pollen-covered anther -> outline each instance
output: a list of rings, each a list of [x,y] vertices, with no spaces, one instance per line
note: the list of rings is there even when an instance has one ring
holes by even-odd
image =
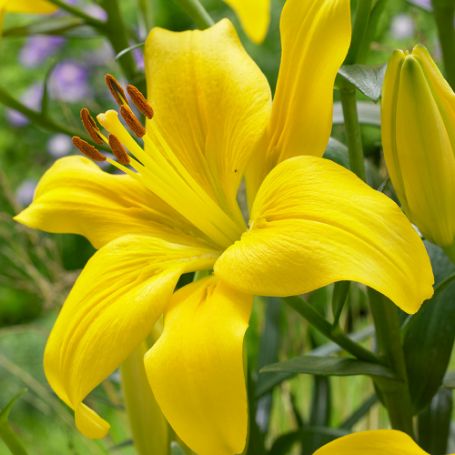
[[[123,104],[120,108],[120,113],[122,117],[130,129],[140,138],[144,136],[146,132],[145,128],[135,115],[129,106]]]
[[[129,95],[131,100],[140,112],[145,115],[148,119],[152,119],[154,114],[153,108],[148,102],[146,98],[140,90],[135,86],[131,84],[128,84],[127,91]]]
[[[95,161],[101,162],[102,161],[106,161],[106,157],[97,149],[93,146],[78,136],[74,136],[72,139],[74,146],[78,148],[84,155],[91,159]]]
[[[124,147],[116,136],[110,133],[109,138],[109,144],[115,157],[116,157],[119,163],[123,165],[128,165],[130,162],[129,156]]]
[[[110,74],[105,74],[105,82],[108,88],[116,102],[120,106],[125,105],[123,104],[128,104],[127,98],[124,90],[120,84],[114,76]]]
[[[96,123],[95,119],[91,116],[89,111],[87,108],[83,108],[80,112],[81,121],[85,129],[94,142],[101,146],[104,143],[103,136],[101,132]]]

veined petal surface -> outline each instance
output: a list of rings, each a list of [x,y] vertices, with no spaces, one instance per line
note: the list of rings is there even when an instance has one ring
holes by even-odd
[[[185,272],[210,268],[215,256],[214,252],[183,245],[174,244],[148,236],[131,235],[119,238],[102,247],[89,261],[76,282],[65,303],[52,330],[45,349],[44,366],[47,379],[57,395],[74,409],[77,427],[86,437],[99,438],[104,437],[110,425],[82,402],[91,391],[119,366],[151,331],[158,317],[163,313],[180,275]]]
[[[0,9],[4,9],[7,11],[21,13],[51,14],[59,8],[57,6],[51,3],[44,0],[4,0],[0,2]]]
[[[327,444],[315,452],[314,455],[429,455],[415,443],[411,437],[399,431],[391,430],[376,430],[354,433],[331,442]]]
[[[241,290],[261,295],[282,296],[302,294],[336,281],[345,280],[357,281],[373,288],[387,296],[406,312],[415,313],[423,301],[432,295],[433,276],[430,263],[424,247],[418,235],[402,212],[391,199],[369,187],[352,173],[330,161],[315,157],[303,156],[289,159],[278,165],[265,179],[253,204],[249,231],[243,234],[241,239],[225,251],[215,264],[215,275]]]
[[[270,0],[224,0],[236,13],[245,31],[251,40],[256,43],[261,43],[265,38],[270,22],[270,7],[271,9]]]
[[[171,241],[196,243],[198,234],[193,227],[178,214],[131,176],[123,175],[113,175],[103,171],[94,163],[85,157],[73,156],[60,159],[46,172],[38,184],[32,204],[15,217],[15,220],[29,227],[53,233],[71,233],[83,235],[98,249],[110,241],[126,234],[146,234],[159,237]]]
[[[227,20],[222,20],[211,28],[201,31],[170,32],[159,28],[152,30],[146,42],[145,54],[148,98],[155,111],[155,119],[147,124],[147,134],[154,138],[153,125],[154,121],[171,149],[187,169],[213,199],[229,214],[238,211],[236,200],[237,190],[253,148],[264,131],[268,122],[271,103],[270,90],[266,78],[243,48],[231,23]]]
[[[245,380],[243,366],[243,341],[252,306],[252,297],[236,290],[215,278],[211,277],[186,286],[175,293],[165,314],[164,332],[146,356],[146,369],[153,392],[165,416],[180,438],[199,455],[231,455],[243,452],[246,443],[248,414]]]
[[[270,126],[270,153],[275,154],[276,163],[290,157],[304,154],[322,156],[328,142],[332,125],[333,91],[336,74],[348,51],[351,35],[350,8],[349,0],[287,0],[284,6],[280,23],[282,47],[282,54],[278,80],[273,105],[273,110]]]

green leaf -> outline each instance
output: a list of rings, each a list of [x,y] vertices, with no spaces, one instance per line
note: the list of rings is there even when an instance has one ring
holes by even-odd
[[[341,314],[344,306],[349,299],[350,281],[341,281],[336,283],[335,282],[332,300],[332,309],[334,316],[334,325],[338,325]]]
[[[324,154],[324,158],[330,159],[332,161],[348,169],[349,169],[349,158],[348,149],[346,145],[334,138],[330,138],[329,143]]]
[[[452,372],[448,372],[444,378],[443,385],[445,387],[449,389],[455,389],[455,371],[450,371]]]
[[[455,281],[446,281],[455,271],[455,267],[440,248],[429,243],[425,243],[431,259],[437,289],[434,296],[422,306],[419,312],[409,318],[404,327],[404,336],[403,347],[405,355],[410,391],[414,412],[417,413],[428,405],[441,386],[448,367],[455,337]]]
[[[452,391],[442,387],[433,398],[430,405],[422,412],[418,415],[418,444],[427,452],[433,454],[443,454],[447,453],[453,405]]]
[[[13,455],[27,455],[27,452],[21,442],[17,436],[13,431],[10,426],[9,421],[9,415],[12,409],[15,404],[27,391],[26,389],[22,389],[14,396],[0,412],[0,437],[9,449]]]
[[[334,357],[324,357],[305,355],[282,362],[266,366],[260,371],[264,373],[270,372],[310,374],[322,376],[346,376],[363,375],[381,377],[392,379],[396,379],[394,373],[388,368],[383,365],[351,359]]]
[[[378,65],[374,66],[358,64],[352,65],[345,65],[340,68],[338,74],[353,85],[368,98],[376,102],[380,99],[386,69],[386,65]]]

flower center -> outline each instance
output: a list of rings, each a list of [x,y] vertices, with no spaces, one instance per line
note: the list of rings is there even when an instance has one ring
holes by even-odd
[[[107,85],[119,106],[120,115],[128,127],[142,143],[141,145],[130,133],[120,120],[118,111],[110,110],[97,116],[98,121],[108,133],[107,137],[102,133],[95,120],[85,108],[81,111],[82,123],[96,145],[108,144],[116,160],[106,157],[95,147],[77,137],[73,138],[73,143],[83,154],[96,161],[107,161],[112,165],[134,178],[140,180],[143,185],[176,210],[215,244],[224,249],[239,238],[245,227],[233,219],[213,200],[184,166],[173,152],[159,130],[153,118],[153,110],[142,93],[134,85],[128,85],[127,90],[129,97],[136,108],[149,119],[145,128],[128,103],[126,93],[113,76],[107,75],[106,80]]]

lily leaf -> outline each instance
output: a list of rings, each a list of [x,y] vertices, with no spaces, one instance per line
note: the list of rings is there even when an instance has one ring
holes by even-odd
[[[336,139],[331,137],[329,140],[329,143],[324,153],[324,157],[331,160],[344,167],[349,169],[349,160],[348,149],[346,145]]]
[[[304,355],[282,362],[266,366],[261,371],[261,373],[275,372],[282,373],[295,373],[310,374],[322,376],[348,376],[363,375],[387,378],[390,379],[396,379],[396,377],[390,369],[382,365],[348,358],[328,357],[324,357]]]
[[[404,340],[403,345],[405,356],[412,403],[416,414],[428,405],[441,386],[448,367],[455,337],[455,281],[446,281],[455,271],[455,267],[449,260],[441,249],[433,244],[427,243],[427,249],[430,256],[435,277],[436,285],[436,291],[433,297],[425,303],[419,312],[409,318],[404,327]]]
[[[2,34],[3,37],[18,37],[35,35],[39,34],[56,35],[62,35],[71,30],[86,25],[82,19],[69,16],[63,16],[59,17],[51,16],[31,22],[22,26],[12,27],[4,30]]]
[[[342,77],[348,81],[367,97],[376,102],[380,99],[381,95],[383,82],[386,69],[386,65],[371,66],[369,65],[356,64],[354,65],[345,65],[341,67],[338,73]]]

